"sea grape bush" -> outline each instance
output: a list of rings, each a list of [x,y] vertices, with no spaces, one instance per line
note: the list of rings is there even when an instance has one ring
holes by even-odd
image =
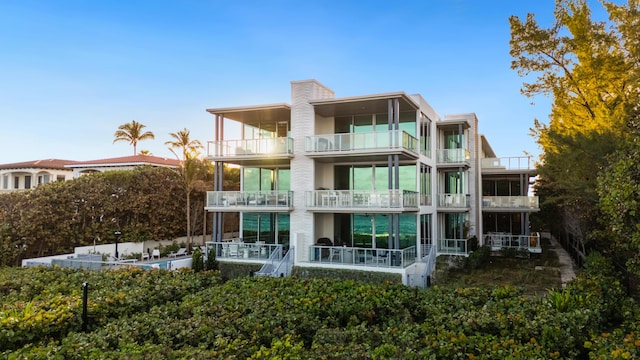
[[[507,286],[492,289],[435,287],[425,290],[410,288],[392,282],[373,284],[349,280],[245,277],[223,282],[218,271],[201,272],[128,269],[98,272],[45,268],[0,270],[0,293],[3,303],[0,315],[0,340],[5,358],[117,359],[121,358],[272,359],[414,359],[435,358],[458,359],[517,359],[632,358],[640,356],[639,315],[632,300],[626,298],[608,270],[601,273],[587,262],[589,277],[582,276],[570,283],[567,290],[553,290],[569,305],[558,308],[550,298],[524,296],[522,289]],[[90,283],[89,331],[81,333],[80,310],[80,285],[83,280]]]

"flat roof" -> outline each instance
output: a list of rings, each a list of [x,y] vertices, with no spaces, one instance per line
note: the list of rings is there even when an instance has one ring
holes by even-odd
[[[394,92],[388,93],[348,97],[323,99],[310,100],[309,103],[314,106],[316,113],[326,117],[340,115],[356,115],[363,114],[388,113],[388,100],[393,99],[398,99],[400,103],[400,110],[415,110],[419,109],[419,105],[409,96],[403,92]]]
[[[265,122],[290,121],[291,115],[291,105],[284,103],[273,104],[255,105],[234,107],[216,108],[209,108],[206,111],[214,115],[220,115],[225,118],[252,125],[256,125]]]

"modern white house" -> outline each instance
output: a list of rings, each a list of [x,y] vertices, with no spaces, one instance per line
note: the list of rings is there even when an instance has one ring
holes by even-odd
[[[38,185],[57,181],[65,181],[73,178],[73,171],[65,167],[65,165],[74,163],[76,161],[56,159],[45,159],[0,165],[0,193],[5,192],[33,189]]]
[[[539,252],[539,239],[529,231],[528,214],[538,210],[537,198],[529,195],[530,179],[536,173],[530,158],[497,158],[485,137],[478,133],[478,120],[474,113],[441,116],[420,96],[399,92],[335,98],[333,91],[315,80],[291,82],[291,103],[207,109],[215,118],[214,139],[208,142],[207,156],[215,165],[214,191],[208,192],[206,208],[214,219],[213,238],[206,246],[216,248],[219,261],[264,262],[263,272],[277,276],[288,274],[290,266],[334,268],[399,273],[406,285],[421,281],[431,272],[438,254],[467,255],[477,245],[490,244],[494,249],[512,247],[532,252]],[[241,191],[226,191],[222,187],[222,169],[225,163],[241,167]],[[240,214],[240,228],[238,237],[223,239],[222,214],[226,211]],[[242,131],[236,138],[224,139],[225,127],[230,122],[238,122]]]

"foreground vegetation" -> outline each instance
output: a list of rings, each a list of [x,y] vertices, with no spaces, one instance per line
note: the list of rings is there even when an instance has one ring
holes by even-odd
[[[522,290],[511,287],[454,289],[437,287],[421,291],[390,283],[376,284],[322,279],[304,280],[296,278],[244,278],[222,282],[218,272],[174,272],[133,269],[99,272],[77,271],[58,268],[0,269],[0,347],[4,358],[116,359],[127,358],[253,358],[383,359],[388,358],[418,359],[427,358],[467,359],[542,358],[631,358],[640,356],[639,314],[634,310],[634,303],[626,297],[611,267],[602,257],[592,256],[584,273],[563,291],[551,291],[546,298],[523,296]],[[82,331],[81,283],[85,281],[90,284],[88,311],[90,321],[87,331]]]

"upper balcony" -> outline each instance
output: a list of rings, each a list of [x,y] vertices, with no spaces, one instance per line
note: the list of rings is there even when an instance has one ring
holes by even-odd
[[[386,159],[386,156],[392,154],[399,154],[401,159],[417,159],[419,156],[419,144],[418,139],[401,130],[391,130],[378,132],[327,134],[311,136],[305,137],[305,150],[309,157],[331,159],[337,157],[343,157],[366,156],[372,160],[377,160],[374,158]]]
[[[261,163],[267,160],[278,163],[283,162],[287,162],[294,156],[293,151],[293,138],[281,137],[279,138],[270,138],[237,140],[209,141],[207,148],[207,157],[213,161],[221,161],[245,165]]]
[[[466,194],[447,193],[438,194],[438,202],[437,206],[439,210],[444,211],[458,211],[468,211],[470,204],[469,205],[470,195]]]
[[[491,158],[484,158],[481,160],[482,174],[505,174],[512,173],[516,174],[523,173],[527,173],[531,175],[535,175],[536,171],[534,162],[531,156],[524,156],[520,157],[513,157]]]
[[[470,153],[468,149],[464,148],[458,148],[454,149],[437,149],[437,165],[441,167],[444,166],[460,167],[461,166],[466,167],[470,166]]]
[[[483,208],[490,211],[501,212],[539,211],[539,200],[538,196],[482,196]]]
[[[305,192],[305,199],[306,205],[310,210],[315,212],[350,213],[355,211],[372,212],[414,212],[418,210],[419,193],[413,191],[399,190],[375,191],[349,190],[318,190]]]
[[[293,210],[293,191],[279,190],[281,191],[208,191],[205,208],[207,211],[224,212],[288,212]]]

